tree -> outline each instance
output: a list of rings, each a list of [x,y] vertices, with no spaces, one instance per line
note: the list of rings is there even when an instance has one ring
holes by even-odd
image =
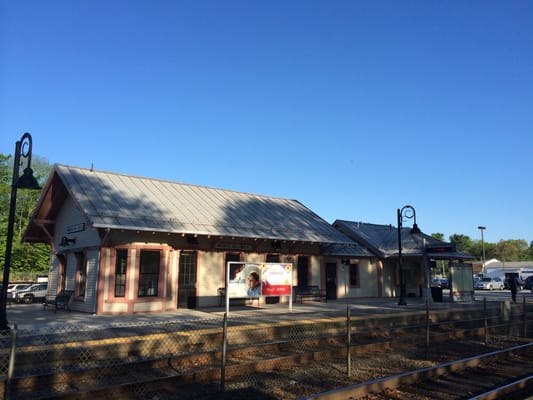
[[[459,249],[463,250],[468,252],[471,248],[473,243],[471,238],[468,236],[460,234],[452,234],[449,239],[451,243],[455,244],[456,248]]]
[[[431,236],[432,237],[438,240],[443,241],[444,241],[444,234],[442,233],[432,233]]]
[[[526,255],[524,262],[525,261],[533,260],[533,241],[531,242],[530,242]]]
[[[504,262],[507,261],[523,261],[527,260],[528,252],[528,248],[526,240],[501,240],[490,250],[491,257],[496,258]]]

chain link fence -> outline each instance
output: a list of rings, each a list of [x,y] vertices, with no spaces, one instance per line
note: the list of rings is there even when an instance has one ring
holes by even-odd
[[[4,384],[3,399],[95,398],[104,399],[185,399],[216,399],[222,393],[241,391],[253,398],[253,390],[265,390],[263,377],[313,362],[338,362],[346,359],[349,374],[350,368],[350,347],[360,345],[365,337],[375,340],[397,329],[416,328],[417,334],[411,334],[412,340],[419,340],[424,337],[424,329],[434,334],[466,321],[444,321],[438,323],[423,315],[415,326],[403,327],[391,317],[384,317],[379,321],[374,317],[354,319],[348,305],[347,312],[325,318],[313,314],[299,315],[297,320],[290,316],[250,317],[228,316],[170,322],[118,324],[86,327],[75,325],[66,325],[37,329],[15,329],[0,338],[0,378]],[[517,335],[531,335],[532,312],[527,313],[525,302],[523,313],[502,318],[501,312],[487,314],[476,323],[481,327],[497,325],[501,328],[508,324]]]

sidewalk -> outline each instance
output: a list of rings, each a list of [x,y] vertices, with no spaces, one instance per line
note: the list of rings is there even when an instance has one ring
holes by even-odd
[[[88,329],[108,325],[131,324],[143,324],[197,320],[215,318],[222,318],[226,311],[225,307],[214,307],[194,309],[182,309],[160,313],[148,313],[129,315],[95,315],[71,311],[59,310],[55,312],[50,308],[43,310],[42,304],[14,304],[7,307],[7,317],[9,325],[13,327],[15,323],[19,329],[32,329],[51,328],[66,325],[81,325]],[[336,317],[346,315],[348,305],[351,315],[371,315],[393,313],[422,311],[426,309],[425,300],[420,298],[408,298],[406,306],[398,306],[398,298],[390,298],[380,299],[371,298],[365,299],[330,300],[326,302],[320,302],[310,301],[302,303],[293,303],[291,312],[288,304],[267,304],[229,307],[229,318],[249,318],[255,322],[262,320],[287,320],[322,317]],[[429,306],[431,310],[442,309],[462,310],[466,308],[483,307],[483,302],[478,300],[466,302],[431,302]]]

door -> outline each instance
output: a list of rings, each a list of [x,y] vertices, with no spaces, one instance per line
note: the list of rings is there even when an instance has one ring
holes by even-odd
[[[326,263],[326,299],[337,299],[337,263]]]
[[[308,257],[304,256],[300,256],[298,257],[297,266],[297,286],[302,287],[308,286],[309,284],[309,261]]]
[[[178,308],[196,308],[197,304],[196,288],[197,272],[197,252],[193,251],[183,251],[180,253],[179,262],[178,287]]]

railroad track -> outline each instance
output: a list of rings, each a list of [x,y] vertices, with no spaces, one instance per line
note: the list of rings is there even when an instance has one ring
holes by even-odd
[[[421,400],[435,400],[470,399],[482,400],[507,398],[516,400],[530,398],[533,391],[533,343],[525,344],[446,363],[432,367],[416,370],[361,383],[301,398],[301,400],[353,400],[357,399],[374,400],[414,399]]]
[[[80,399],[84,398],[143,399],[152,398],[209,399],[235,399],[234,395],[221,393],[218,385],[221,380],[221,360],[225,359],[224,377],[229,387],[267,381],[274,371],[283,370],[286,376],[298,369],[307,369],[314,364],[319,366],[339,364],[341,370],[347,357],[346,335],[339,334],[339,321],[318,321],[326,327],[318,337],[312,323],[290,324],[275,327],[277,340],[273,342],[266,332],[267,326],[237,326],[230,328],[230,344],[224,359],[220,346],[223,337],[220,328],[207,327],[196,331],[177,331],[63,343],[54,343],[25,340],[23,348],[19,348],[15,378],[11,384],[13,395],[10,399]],[[414,343],[416,349],[425,348],[422,344],[426,337],[425,324],[412,326],[378,328],[363,332],[352,332],[350,354],[361,359],[402,351]],[[459,340],[471,340],[479,345],[483,333],[478,320],[471,320],[474,326],[464,328],[465,321],[449,321],[432,325],[431,344],[455,343]],[[488,330],[495,339],[501,326],[495,325]],[[216,393],[211,397],[193,392],[200,389]],[[279,395],[283,399],[300,397],[302,393],[293,396]],[[271,385],[276,385],[279,377],[284,377],[279,374]],[[260,399],[259,394],[255,393],[250,398]],[[131,395],[141,387],[141,394]],[[152,397],[146,396],[146,392],[155,393]]]

